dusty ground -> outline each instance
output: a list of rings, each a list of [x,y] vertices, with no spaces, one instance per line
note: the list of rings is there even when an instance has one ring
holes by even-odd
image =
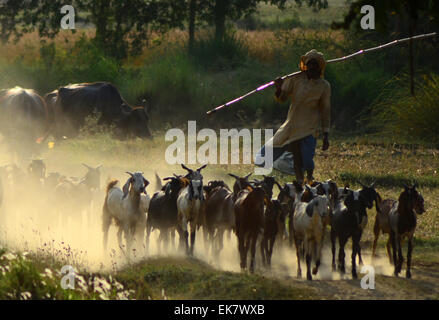
[[[405,279],[405,267],[399,279],[393,276],[392,268],[385,257],[384,238],[380,238],[379,248],[380,257],[375,262],[376,277],[374,290],[363,290],[360,285],[361,274],[358,268],[359,280],[350,280],[350,241],[347,246],[346,257],[347,274],[342,277],[330,269],[330,247],[325,247],[323,264],[315,280],[311,282],[296,278],[297,265],[295,250],[275,248],[273,255],[273,266],[270,272],[257,267],[257,274],[279,280],[282,284],[297,288],[312,289],[313,294],[305,298],[326,299],[439,299],[439,293],[439,241],[439,190],[436,186],[439,166],[438,150],[419,147],[415,149],[388,145],[378,146],[357,144],[353,145],[345,141],[333,141],[329,152],[316,151],[316,179],[332,179],[342,185],[350,174],[367,180],[376,177],[381,179],[377,188],[382,196],[396,198],[401,190],[404,177],[412,177],[420,180],[420,188],[425,199],[427,212],[419,217],[413,258],[412,279]],[[56,260],[71,263],[89,271],[116,273],[126,267],[126,258],[118,249],[115,236],[116,230],[113,226],[110,230],[110,251],[105,255],[102,248],[101,211],[104,193],[99,194],[90,211],[67,217],[60,212],[63,199],[48,201],[46,195],[39,192],[32,192],[24,185],[17,194],[7,196],[1,210],[0,243],[16,250],[48,254]],[[69,176],[82,176],[85,172],[82,162],[95,166],[103,164],[101,185],[103,190],[109,178],[117,178],[124,182],[127,177],[125,171],[143,171],[148,180],[152,182],[147,191],[152,195],[155,170],[162,177],[185,172],[177,165],[167,165],[163,158],[164,147],[162,139],[144,142],[139,141],[118,142],[105,137],[68,141],[46,150],[43,155],[49,172],[58,171]],[[201,233],[197,237],[195,256],[218,270],[240,273],[236,239],[227,240],[221,256],[214,258],[205,251]],[[254,170],[251,165],[212,165],[203,170],[205,181],[224,178],[230,185],[233,181],[226,174],[230,172],[242,175]],[[373,236],[372,230],[375,214],[374,208],[368,212],[369,221],[362,239],[363,257],[366,265],[370,263],[369,255]],[[155,243],[158,234],[153,234],[149,255],[153,256],[159,253]],[[272,172],[280,183],[291,181],[292,177]],[[1,164],[10,163],[14,159],[4,156]],[[139,261],[144,258],[141,245],[137,257]],[[22,161],[21,167],[26,169],[26,161]],[[302,261],[303,274],[306,267]],[[362,177],[365,172],[371,177]],[[351,186],[357,187],[354,181]]]

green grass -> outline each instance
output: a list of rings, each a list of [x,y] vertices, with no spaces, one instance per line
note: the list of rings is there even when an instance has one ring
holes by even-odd
[[[417,177],[417,179],[414,175],[410,176],[407,176],[403,174],[398,174],[376,175],[367,173],[351,172],[340,172],[338,180],[346,184],[357,184],[359,180],[362,184],[371,184],[373,181],[377,187],[386,187],[403,186],[403,184],[412,185],[416,181],[423,188],[439,188],[439,177],[435,176],[427,176]]]
[[[278,280],[267,278],[257,274],[235,273],[216,270],[205,263],[196,259],[178,258],[151,258],[117,274],[117,279],[129,287],[139,286],[136,295],[136,299],[144,299],[149,297],[153,299],[185,299],[208,300],[234,300],[238,299],[255,300],[290,299],[306,299],[314,297],[312,289],[298,289],[284,284]]]

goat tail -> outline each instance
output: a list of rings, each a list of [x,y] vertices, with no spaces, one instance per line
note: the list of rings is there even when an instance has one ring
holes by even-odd
[[[106,194],[108,194],[108,193],[118,182],[118,180],[113,180],[109,182],[106,189]]]

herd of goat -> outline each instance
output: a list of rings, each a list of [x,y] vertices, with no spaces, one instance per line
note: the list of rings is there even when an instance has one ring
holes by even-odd
[[[401,271],[403,262],[402,245],[403,237],[408,239],[406,278],[411,278],[411,259],[417,216],[424,212],[424,201],[416,183],[411,186],[405,185],[398,199],[382,199],[373,184],[368,186],[361,184],[362,189],[352,190],[348,186],[340,187],[332,180],[303,185],[296,182],[281,185],[272,177],[264,176],[262,180],[249,180],[250,174],[243,177],[228,173],[235,180],[232,189],[222,180],[213,180],[204,185],[202,171],[206,166],[193,170],[181,164],[188,174],[161,178],[156,175],[155,193],[150,196],[146,190],[150,183],[141,172],[127,172],[129,178],[120,189],[117,180],[108,181],[104,200],[101,192],[96,199],[95,193],[100,187],[100,167],[94,168],[87,165],[87,174],[81,179],[74,181],[55,173],[46,174],[46,168],[42,160],[35,160],[29,165],[27,174],[33,177],[35,183],[43,183],[45,188],[52,188],[54,196],[72,200],[64,204],[71,209],[84,210],[74,205],[80,196],[84,205],[95,199],[102,207],[102,225],[104,250],[107,246],[109,229],[113,220],[118,228],[117,237],[119,246],[123,251],[122,234],[125,238],[128,257],[135,239],[142,241],[147,252],[152,230],[159,230],[158,245],[164,248],[175,244],[175,233],[179,235],[179,247],[189,255],[193,255],[197,229],[202,228],[205,241],[214,256],[218,256],[223,248],[224,233],[237,236],[241,270],[247,269],[247,257],[250,250],[249,272],[254,272],[256,251],[259,244],[263,265],[270,267],[275,242],[295,247],[297,256],[297,276],[302,277],[301,260],[306,262],[306,276],[309,281],[318,273],[325,241],[325,231],[329,226],[333,271],[346,272],[345,261],[345,246],[348,240],[352,239],[351,273],[353,278],[357,278],[356,259],[362,264],[360,240],[368,220],[367,211],[375,206],[376,212],[372,258],[376,255],[377,241],[380,233],[388,234],[387,251],[390,262],[394,264],[394,273],[396,277]],[[0,167],[0,206],[3,196],[5,182],[17,168]],[[279,190],[277,197],[272,197],[275,185]],[[336,248],[337,238],[339,248],[336,260]]]
[[[104,245],[106,245],[108,229],[113,218],[119,227],[118,238],[121,246],[121,233],[125,234],[128,250],[136,234],[143,240],[146,229],[146,247],[147,251],[151,230],[156,229],[160,231],[159,245],[168,246],[170,236],[173,242],[176,230],[180,239],[180,247],[189,255],[193,255],[197,229],[202,228],[206,243],[210,239],[211,248],[213,255],[218,257],[223,247],[223,237],[225,232],[233,233],[237,235],[241,270],[246,269],[248,252],[250,251],[249,271],[254,273],[256,246],[259,241],[263,265],[270,266],[276,238],[289,240],[290,245],[295,244],[298,265],[297,276],[301,277],[301,259],[305,259],[307,271],[306,275],[308,280],[312,280],[312,274],[317,274],[320,264],[326,226],[331,226],[330,234],[332,253],[332,268],[345,274],[345,246],[348,240],[352,238],[352,277],[357,279],[356,262],[357,255],[362,264],[360,241],[364,229],[367,223],[367,209],[372,209],[374,202],[377,213],[374,228],[375,236],[372,255],[375,256],[378,237],[381,232],[389,234],[388,247],[389,259],[394,262],[394,274],[398,275],[401,271],[403,260],[401,243],[403,238],[408,237],[408,248],[406,277],[411,278],[411,266],[412,244],[416,223],[416,215],[424,212],[424,201],[416,185],[405,186],[398,200],[387,199],[383,200],[375,189],[373,184],[369,186],[362,185],[361,190],[351,190],[346,186],[339,189],[334,181],[316,182],[303,186],[297,183],[285,183],[283,187],[272,177],[264,176],[263,180],[249,180],[250,174],[242,177],[232,174],[228,174],[236,180],[231,190],[223,180],[213,180],[204,185],[201,171],[206,165],[194,170],[182,165],[187,171],[187,175],[174,175],[163,179],[167,183],[161,187],[160,178],[156,175],[161,190],[154,193],[150,200],[146,193],[146,187],[150,184],[140,172],[128,173],[129,177],[122,189],[116,187],[117,181],[113,181],[108,184],[103,208]],[[275,185],[280,189],[277,199],[273,199],[273,189]],[[335,260],[337,238],[339,244],[338,267]],[[312,261],[316,262],[311,272]],[[390,244],[394,253],[390,254]]]

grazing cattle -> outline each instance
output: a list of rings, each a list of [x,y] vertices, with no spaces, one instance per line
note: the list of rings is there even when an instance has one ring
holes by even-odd
[[[171,243],[174,244],[175,229],[178,229],[178,217],[177,200],[180,190],[189,184],[189,179],[180,176],[174,175],[174,177],[167,177],[162,180],[169,181],[161,188],[163,189],[155,193],[151,199],[148,211],[146,226],[146,248],[148,249],[150,234],[154,229],[158,229],[160,231],[159,242],[159,251],[161,242],[166,250],[168,246],[169,233],[171,233],[172,239]]]
[[[424,200],[421,194],[416,189],[418,185],[415,183],[412,187],[404,185],[404,191],[402,191],[397,201],[395,201],[388,215],[389,216],[390,232],[390,241],[392,245],[394,268],[394,275],[397,276],[401,271],[404,260],[402,253],[402,240],[407,237],[408,241],[406,278],[411,278],[411,263],[413,244],[413,238],[417,223],[417,214],[420,215],[425,212],[424,204]]]
[[[313,259],[315,262],[315,266],[312,271],[312,274],[317,274],[321,259],[321,253],[323,245],[324,233],[326,227],[329,214],[329,201],[326,196],[316,195],[308,202],[302,202],[298,196],[296,199],[293,220],[293,234],[296,250],[298,265],[297,275],[301,278],[301,269],[300,262],[302,247],[303,243],[303,250],[307,267],[307,280],[312,280],[311,269],[311,263]]]
[[[194,171],[186,167],[183,163],[182,166],[188,173],[185,178],[189,179],[189,184],[181,190],[177,199],[178,219],[178,228],[180,235],[180,244],[184,243],[187,255],[193,255],[195,241],[196,231],[200,214],[202,214],[204,198],[203,185],[203,177],[201,174],[201,170],[206,167],[206,164]],[[188,223],[190,230],[190,246],[188,242],[189,235],[188,228]]]
[[[204,215],[203,227],[205,231],[205,243],[208,239],[208,235],[210,237],[212,248],[212,254],[216,257],[218,257],[223,247],[223,237],[225,230],[230,232],[235,229],[234,195],[223,181],[215,180],[209,182],[208,185],[203,187],[206,194],[205,208]]]
[[[264,226],[264,204],[268,202],[267,196],[263,188],[259,187],[252,187],[247,179],[251,175],[248,175],[243,178],[232,175],[236,179],[234,187],[234,190],[238,190],[245,185],[245,187],[236,193],[236,200],[234,206],[235,216],[236,232],[238,239],[238,247],[240,255],[240,265],[242,270],[245,270],[247,266],[247,258],[248,250],[251,249],[250,272],[254,272],[256,244],[259,234],[262,234]]]
[[[107,185],[107,189],[103,207],[103,222],[102,227],[104,235],[103,239],[104,249],[107,249],[108,231],[112,221],[115,220],[119,228],[117,235],[119,245],[122,250],[122,241],[121,237],[123,232],[126,238],[128,257],[131,255],[131,248],[135,235],[138,235],[138,238],[143,240],[146,223],[146,215],[141,206],[141,194],[146,192],[146,187],[150,184],[140,172],[133,173],[127,172],[130,176],[122,188],[116,187],[117,180],[111,182]]]
[[[43,98],[37,94],[34,90],[17,87],[10,89],[5,89],[0,91],[0,133],[4,136],[5,140],[16,153],[21,157],[30,156],[39,152],[42,141],[48,136],[52,123],[52,113],[48,108]]]
[[[332,267],[334,272],[336,270],[335,259],[335,255],[336,251],[335,244],[337,237],[339,240],[339,269],[341,273],[345,273],[345,255],[344,248],[349,238],[352,238],[352,275],[355,280],[357,278],[356,265],[356,256],[359,255],[361,262],[360,247],[360,241],[363,230],[367,222],[367,208],[371,209],[376,198],[376,192],[372,184],[370,187],[363,186],[363,189],[355,191],[345,188],[343,192],[342,199],[337,202],[331,220],[331,233],[332,255]]]
[[[132,107],[128,105],[114,85],[106,82],[96,82],[94,83],[88,83],[72,84],[58,89],[45,95],[47,103],[51,105],[55,111],[56,123],[56,129],[55,136],[58,138],[64,135],[70,136],[74,136],[78,134],[80,128],[84,125],[86,117],[94,113],[102,113],[97,124],[110,124],[114,123],[119,131],[117,135],[121,138],[132,136],[143,138],[150,138],[151,134],[148,123],[149,119],[148,111],[146,106]]]

